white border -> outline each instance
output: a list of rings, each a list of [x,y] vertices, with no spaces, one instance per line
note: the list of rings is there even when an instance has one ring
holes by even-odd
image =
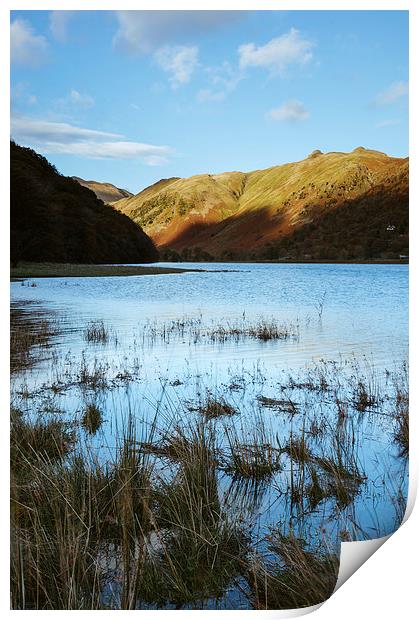
[[[410,158],[413,163],[410,185],[411,201],[411,242],[410,253],[411,259],[410,300],[410,366],[417,375],[417,333],[415,321],[415,310],[418,306],[417,252],[414,241],[417,237],[418,182],[416,172],[417,101],[418,49],[418,12],[413,1],[370,0],[335,3],[331,1],[284,1],[264,0],[259,2],[246,0],[239,1],[213,0],[209,2],[162,0],[136,2],[127,0],[121,5],[112,0],[32,1],[16,0],[12,3],[5,1],[0,10],[0,46],[3,68],[0,94],[1,116],[1,160],[3,175],[3,205],[0,249],[3,269],[1,310],[2,314],[1,347],[1,389],[2,434],[2,472],[8,472],[9,465],[8,444],[9,344],[8,331],[9,295],[9,241],[8,237],[9,155],[9,82],[8,77],[9,53],[9,10],[39,10],[62,9],[80,10],[149,9],[208,9],[337,10],[410,10],[410,99],[410,141]],[[417,565],[419,510],[415,509],[407,521],[360,570],[355,573],[316,613],[316,618],[324,620],[353,620],[355,615],[361,618],[372,616],[385,620],[392,618],[409,619],[417,616]],[[6,615],[34,613],[43,615],[48,612],[17,612],[9,610],[8,530],[9,526],[7,476],[3,474],[5,484],[1,528],[3,536],[3,561],[1,565],[1,608]],[[417,487],[418,455],[417,386],[411,380],[411,431],[409,509],[412,509]],[[189,611],[188,618],[223,614],[233,619],[248,614],[279,618],[296,616],[293,612],[218,611],[195,612]],[[166,616],[177,612],[142,612],[149,618]],[[53,617],[69,612],[56,610]],[[90,613],[84,611],[74,613],[82,615]],[[364,543],[343,543],[349,546]],[[107,615],[116,612],[96,612]]]

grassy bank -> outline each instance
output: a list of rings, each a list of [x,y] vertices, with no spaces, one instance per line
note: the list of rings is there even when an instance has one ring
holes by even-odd
[[[22,262],[16,267],[11,267],[10,276],[13,279],[18,278],[41,277],[79,277],[120,276],[156,275],[178,273],[183,273],[189,271],[201,271],[199,270],[167,267],[143,266],[108,265],[88,264],[56,263],[42,263]]]

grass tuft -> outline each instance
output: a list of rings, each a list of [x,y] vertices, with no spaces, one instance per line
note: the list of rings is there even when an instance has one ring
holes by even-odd
[[[83,333],[86,341],[90,343],[97,343],[106,344],[109,340],[109,332],[108,328],[104,325],[103,321],[93,321],[88,324]]]
[[[276,533],[270,537],[270,549],[278,558],[275,563],[265,563],[258,559],[254,560],[249,567],[247,578],[251,594],[250,595],[253,605],[256,609],[294,609],[306,607],[322,603],[330,597],[335,587],[339,569],[339,559],[336,555],[324,552],[316,553],[306,550],[304,541],[291,535],[286,537]]]
[[[93,435],[98,431],[101,426],[103,422],[103,417],[101,412],[95,404],[91,403],[86,408],[83,414],[82,423],[83,428],[90,434]]]

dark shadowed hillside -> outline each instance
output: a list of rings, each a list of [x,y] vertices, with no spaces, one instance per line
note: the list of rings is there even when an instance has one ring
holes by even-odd
[[[43,157],[34,151],[11,142],[11,258],[14,263],[20,260],[35,261],[95,263],[140,262],[152,262],[158,258],[158,253],[153,243],[140,227],[123,214],[118,212],[98,199],[92,191],[82,186],[72,178],[61,176],[54,167]]]

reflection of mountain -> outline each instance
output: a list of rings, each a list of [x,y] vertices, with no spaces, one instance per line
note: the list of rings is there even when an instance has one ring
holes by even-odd
[[[99,199],[106,203],[111,204],[117,201],[122,199],[131,197],[132,193],[127,190],[119,188],[114,185],[110,183],[103,183],[95,181],[89,180],[85,180],[75,176],[71,177],[82,185],[90,189],[94,192]]]
[[[383,153],[359,147],[350,153],[325,153],[314,151],[306,160],[247,173],[233,172],[211,175],[199,175],[185,179],[173,178],[163,180],[134,196],[118,201],[115,207],[140,224],[167,256],[174,256],[172,249],[189,258],[205,257],[206,253],[218,258],[324,258],[337,259],[395,257],[408,252],[408,159],[390,157]]]
[[[158,255],[153,243],[145,233],[131,220],[96,198],[95,194],[71,178],[61,176],[45,158],[30,149],[21,147],[11,141],[11,249],[12,261],[23,260],[35,261],[99,263],[114,262],[146,262],[156,260]]]

